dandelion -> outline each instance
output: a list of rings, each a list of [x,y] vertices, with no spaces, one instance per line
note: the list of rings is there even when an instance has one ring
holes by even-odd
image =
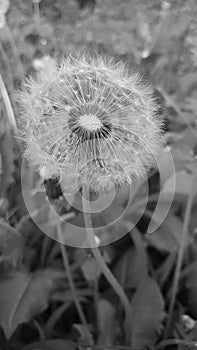
[[[40,70],[36,78],[30,78],[25,84],[19,95],[20,114],[19,121],[22,137],[28,147],[26,156],[37,169],[44,169],[45,178],[59,177],[62,189],[66,191],[73,186],[86,186],[92,191],[100,192],[110,190],[118,185],[127,184],[131,185],[143,176],[152,165],[161,143],[161,122],[156,115],[156,107],[150,88],[142,84],[138,75],[131,75],[123,63],[100,57],[91,57],[87,55],[67,56],[59,65],[55,60],[48,61],[45,67]]]
[[[73,191],[82,186],[83,194],[82,198],[84,213],[84,219],[88,242],[84,247],[90,247],[100,269],[119,297],[124,307],[126,321],[130,320],[131,310],[130,302],[123,289],[106,264],[98,248],[98,238],[94,233],[91,217],[90,202],[90,191],[101,193],[110,190],[116,186],[124,184],[132,185],[145,174],[152,165],[161,144],[161,122],[156,115],[156,106],[151,93],[151,89],[142,83],[137,75],[131,75],[123,63],[100,57],[92,57],[80,54],[74,57],[70,55],[59,64],[54,60],[47,60],[43,68],[39,69],[37,77],[28,79],[18,96],[20,110],[18,123],[22,138],[27,146],[26,157],[39,170],[43,172],[45,179],[58,178],[64,194],[69,190]],[[60,223],[57,227],[58,236],[62,242],[63,234]]]

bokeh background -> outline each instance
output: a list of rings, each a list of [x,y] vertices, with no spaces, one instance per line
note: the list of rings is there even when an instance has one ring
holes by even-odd
[[[0,350],[127,349],[196,348],[197,336],[197,195],[197,0],[121,0],[0,0],[0,202]],[[23,168],[23,189],[27,196],[34,217],[40,226],[36,226],[25,205],[22,192],[21,177],[23,148],[15,128],[15,118],[17,119],[17,104],[15,92],[20,88],[25,78],[37,72],[49,63],[50,57],[59,58],[77,50],[111,56],[126,63],[132,72],[139,72],[152,86],[158,105],[158,117],[164,119],[164,133],[165,143],[158,157],[163,174],[162,181],[158,169],[152,169],[146,182],[138,185],[135,190],[133,202],[127,207],[128,189],[119,190],[113,204],[98,215],[93,215],[93,220],[105,225],[117,218],[127,208],[123,217],[100,234],[107,239],[117,237],[116,242],[101,248],[102,257],[126,294],[132,307],[132,312],[126,326],[123,308],[115,292],[104,277],[89,250],[60,245],[41,232],[47,228],[54,232],[54,218],[44,198],[48,197],[51,203],[76,226],[84,226],[83,214],[80,208],[80,196],[76,196],[72,207],[62,196],[62,192],[57,179],[43,179],[26,163]],[[165,210],[171,200],[171,185],[175,179],[176,185],[173,202],[168,215],[153,235],[148,234],[147,229],[155,209],[159,194],[161,194],[161,210]],[[120,239],[118,234],[142,212],[142,208],[146,208],[136,226]],[[76,234],[73,225],[73,232],[65,223],[63,227],[66,239]],[[169,151],[173,157],[175,173],[171,170],[168,155]]]

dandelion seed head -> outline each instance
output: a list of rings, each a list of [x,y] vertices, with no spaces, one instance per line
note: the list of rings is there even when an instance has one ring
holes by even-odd
[[[91,57],[87,55],[77,55],[76,57],[70,56],[62,60],[60,64],[51,59],[45,67],[39,71],[37,76],[26,81],[23,88],[18,95],[20,110],[19,121],[22,137],[27,146],[26,157],[39,169],[45,169],[45,177],[59,177],[63,190],[78,182],[79,187],[84,184],[94,191],[105,191],[126,183],[130,185],[146,174],[147,170],[154,164],[154,158],[161,145],[161,134],[162,124],[156,113],[157,109],[150,88],[142,83],[138,75],[131,75],[123,63],[118,63],[112,60],[101,57]]]

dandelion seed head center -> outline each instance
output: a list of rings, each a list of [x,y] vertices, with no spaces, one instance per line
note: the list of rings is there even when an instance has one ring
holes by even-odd
[[[80,126],[88,131],[95,131],[101,129],[103,125],[101,121],[99,120],[97,116],[89,114],[86,114],[79,117],[79,122]]]

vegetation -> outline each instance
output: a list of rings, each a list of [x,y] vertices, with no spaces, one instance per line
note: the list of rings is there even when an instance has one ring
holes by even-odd
[[[0,0],[0,209],[0,346],[1,350],[132,349],[197,348],[197,238],[197,40],[197,8],[195,0],[148,1],[142,0],[31,0]],[[58,58],[78,50],[112,56],[125,62],[132,72],[138,72],[153,86],[155,98],[159,107],[157,117],[164,121],[164,132],[165,144],[156,159],[157,166],[150,171],[148,178],[141,182],[130,193],[126,186],[118,189],[112,204],[98,214],[91,215],[94,224],[104,242],[112,242],[99,248],[100,266],[91,250],[79,248],[84,238],[84,219],[79,192],[70,202],[63,196],[58,179],[44,179],[23,160],[23,147],[16,127],[17,113],[17,99],[15,92],[20,89],[25,78],[39,71],[50,62],[50,57]],[[60,235],[68,245],[61,245],[58,241],[55,230],[57,223],[53,208],[68,221],[62,221]]]

